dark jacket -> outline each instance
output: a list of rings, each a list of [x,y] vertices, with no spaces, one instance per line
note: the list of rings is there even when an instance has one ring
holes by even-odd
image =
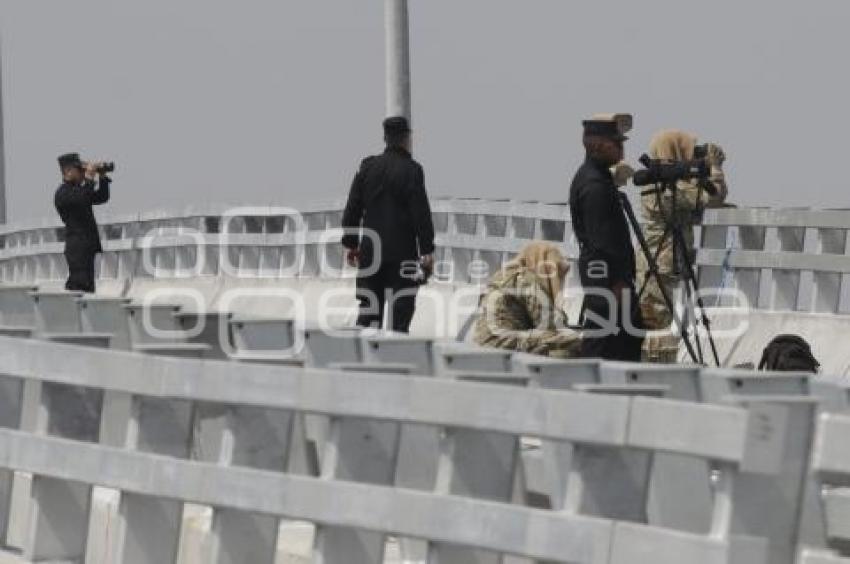
[[[569,201],[573,227],[580,248],[579,269],[582,285],[593,287],[609,287],[618,282],[633,283],[635,276],[635,258],[628,223],[621,204],[619,192],[607,167],[588,158],[577,172],[571,184]],[[607,276],[599,276],[600,271],[607,272]]]
[[[65,253],[69,255],[100,253],[102,249],[96,220],[91,206],[102,204],[108,201],[110,196],[110,179],[102,176],[97,189],[94,182],[88,180],[79,185],[64,183],[56,190],[54,200],[55,206],[65,226]]]
[[[361,263],[370,263],[373,256],[372,241],[369,237],[363,237],[362,246],[358,229],[361,225],[376,232],[381,242],[380,256],[376,258],[382,263],[398,262],[417,259],[434,251],[434,230],[429,202],[424,184],[424,173],[422,167],[403,148],[388,148],[383,154],[366,158],[354,178],[342,219],[342,225],[348,232],[342,237],[342,244],[349,249],[360,248],[362,255]]]

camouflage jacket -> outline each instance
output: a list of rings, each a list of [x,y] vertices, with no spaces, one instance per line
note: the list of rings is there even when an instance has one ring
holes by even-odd
[[[474,328],[474,341],[480,345],[564,358],[578,355],[581,341],[579,333],[566,327],[566,316],[546,293],[533,272],[520,267],[508,268],[502,270],[491,279],[482,298],[479,315]]]
[[[705,208],[721,206],[727,196],[727,187],[723,173],[719,168],[712,168],[712,174],[709,179],[716,188],[716,195],[711,195],[700,186],[689,181],[678,181],[674,202],[673,193],[666,191],[659,195],[655,190],[646,190],[642,193],[641,202],[642,213],[645,223],[643,230],[649,247],[658,258],[658,264],[661,274],[678,277],[673,252],[672,235],[662,238],[668,221],[672,220],[681,225],[688,252],[692,252],[694,245],[694,225],[700,221]],[[647,271],[647,265],[643,257],[638,256],[638,271]]]

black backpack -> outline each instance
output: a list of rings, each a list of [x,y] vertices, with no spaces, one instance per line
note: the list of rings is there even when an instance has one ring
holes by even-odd
[[[779,335],[771,340],[764,350],[758,366],[758,370],[777,371],[792,371],[817,373],[820,363],[814,358],[809,344],[802,338],[796,335]]]

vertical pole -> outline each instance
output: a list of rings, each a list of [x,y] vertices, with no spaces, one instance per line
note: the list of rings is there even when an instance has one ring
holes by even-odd
[[[411,120],[410,66],[409,45],[409,27],[408,0],[385,0],[386,54],[386,107],[387,117],[394,116],[402,116]]]
[[[3,86],[2,57],[2,41],[0,41],[0,224],[5,224],[7,220],[5,173],[5,155],[4,132],[3,107],[3,94],[2,96]]]

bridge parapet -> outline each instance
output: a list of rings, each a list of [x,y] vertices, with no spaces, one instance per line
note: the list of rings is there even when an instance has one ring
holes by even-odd
[[[101,228],[105,251],[98,265],[98,281],[122,290],[136,280],[222,277],[273,280],[306,277],[341,280],[351,276],[338,245],[342,201],[307,206],[298,211],[283,207],[207,206],[180,211],[103,217]],[[699,239],[697,259],[702,287],[738,290],[754,308],[784,311],[850,313],[850,247],[847,242],[850,219],[849,210],[757,209],[731,209],[707,210]],[[573,261],[578,251],[571,227],[569,208],[565,204],[471,199],[438,199],[432,204],[437,234],[438,279],[459,284],[480,284],[532,239],[546,239],[561,245],[566,255]],[[55,221],[5,227],[0,232],[0,280],[8,283],[58,284],[66,277],[61,228]],[[571,271],[568,287],[577,287],[576,273]],[[718,305],[729,303],[719,298]]]
[[[850,210],[762,209],[720,209],[706,211],[701,245],[697,260],[705,286],[727,285],[742,290],[754,308],[778,310],[850,314],[850,248],[847,243],[850,229]]]

